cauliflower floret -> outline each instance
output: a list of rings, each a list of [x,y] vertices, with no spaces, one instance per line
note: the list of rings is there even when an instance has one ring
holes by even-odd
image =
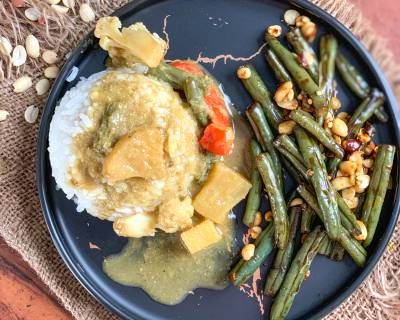
[[[172,199],[160,205],[159,210],[157,227],[168,233],[173,233],[191,226],[192,224],[192,218],[194,211],[191,201],[191,197],[187,197],[182,201],[178,198]]]
[[[143,213],[138,213],[128,216],[120,217],[115,220],[113,224],[113,228],[117,235],[125,237],[141,238],[147,236],[154,236],[156,231],[156,219],[154,213],[150,212],[141,212]]]
[[[98,20],[94,33],[96,37],[100,39],[99,43],[102,48],[108,52],[113,61],[123,65],[129,66],[135,63],[140,62],[145,64],[149,67],[157,67],[165,55],[167,45],[166,42],[154,33],[150,33],[143,23],[139,22],[132,25],[128,28],[121,28],[121,23],[118,17],[103,17]]]

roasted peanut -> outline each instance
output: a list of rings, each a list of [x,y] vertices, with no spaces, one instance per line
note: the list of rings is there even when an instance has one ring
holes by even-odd
[[[247,244],[242,248],[241,253],[243,260],[247,261],[251,259],[254,255],[255,251],[255,245],[253,244]]]

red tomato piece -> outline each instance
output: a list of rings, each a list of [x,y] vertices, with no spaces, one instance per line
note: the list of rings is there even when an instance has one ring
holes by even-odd
[[[193,62],[188,61],[176,60],[178,61],[171,62],[170,65],[176,68],[196,75],[201,75],[199,76],[205,75],[204,71],[202,70],[200,66]]]
[[[224,156],[230,155],[232,153],[234,146],[234,133],[232,127],[223,127],[216,125],[218,124],[210,123],[205,129],[202,137],[199,142],[202,147],[206,150],[217,155]]]
[[[211,120],[211,122],[223,127],[228,127],[230,124],[230,118],[227,111],[225,106],[225,102],[219,90],[215,86],[211,86],[208,91],[204,98],[206,103],[209,107],[209,113]]]

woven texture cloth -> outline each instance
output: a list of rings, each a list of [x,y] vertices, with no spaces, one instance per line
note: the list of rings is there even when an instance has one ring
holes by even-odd
[[[35,151],[38,123],[30,124],[25,121],[24,112],[27,106],[35,105],[42,111],[46,99],[37,97],[33,87],[23,94],[14,94],[11,85],[16,78],[24,74],[31,75],[35,84],[43,75],[44,66],[41,61],[28,58],[30,62],[18,68],[9,68],[7,58],[0,57],[0,68],[5,78],[0,84],[0,109],[7,110],[10,114],[7,120],[0,123],[0,234],[11,247],[18,251],[57,297],[66,309],[77,319],[114,319],[108,311],[91,297],[73,276],[63,263],[52,243],[42,215],[35,184]],[[362,285],[343,304],[327,317],[327,319],[400,319],[400,263],[399,228],[397,227],[394,235],[383,257],[375,269]],[[42,48],[53,49],[58,52],[61,66],[64,57],[93,26],[85,23],[80,19],[78,14],[58,14],[45,1],[33,0],[24,1],[30,6],[38,8],[42,13],[45,20],[44,24],[29,22],[23,15],[23,10],[13,8],[8,0],[3,0],[0,4],[0,36],[7,36],[13,44],[23,44],[27,35],[31,33],[38,37]],[[399,66],[394,65],[393,56],[380,36],[373,33],[369,23],[362,16],[358,10],[345,0],[313,0],[313,2],[337,18],[361,40],[381,66],[397,97],[400,98],[400,74]],[[128,1],[124,0],[76,0],[75,13],[81,2],[89,2],[98,17],[109,14]]]

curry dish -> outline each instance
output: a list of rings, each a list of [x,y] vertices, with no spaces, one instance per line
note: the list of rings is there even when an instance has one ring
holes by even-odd
[[[154,235],[155,226],[167,232],[173,232],[190,226],[193,209],[191,205],[190,190],[206,169],[206,160],[198,145],[199,128],[194,118],[179,96],[170,86],[151,77],[137,73],[123,73],[115,71],[107,73],[92,90],[90,95],[91,103],[88,115],[93,120],[94,127],[76,136],[74,147],[76,158],[76,165],[71,168],[71,183],[78,188],[96,188],[102,196],[95,206],[105,219],[116,212],[127,213],[130,209],[132,213],[155,212],[153,218],[154,224],[136,236]]]
[[[226,286],[232,258],[234,231],[233,221],[229,214],[235,205],[245,198],[252,185],[247,179],[246,151],[251,134],[249,127],[231,106],[219,83],[198,63],[188,60],[164,61],[167,43],[155,34],[150,33],[141,22],[123,29],[117,17],[104,17],[97,22],[95,33],[101,47],[108,52],[107,70],[80,82],[66,94],[56,109],[51,126],[49,149],[53,172],[57,182],[69,197],[74,199],[79,208],[99,218],[112,221],[113,229],[118,236],[130,238],[122,252],[105,258],[103,270],[113,280],[125,285],[141,287],[154,299],[165,304],[178,304],[189,292],[198,287],[219,289]],[[67,147],[59,148],[59,138]]]

